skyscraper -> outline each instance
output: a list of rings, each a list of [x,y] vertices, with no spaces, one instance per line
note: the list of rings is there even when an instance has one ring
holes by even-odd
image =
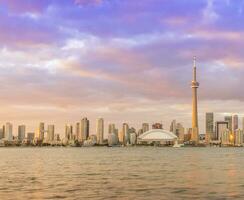
[[[173,120],[171,123],[170,127],[170,131],[176,135],[176,127],[177,123],[176,125],[176,120]]]
[[[47,135],[47,139],[50,143],[50,141],[54,141],[55,126],[53,125],[48,125]]]
[[[3,128],[0,128],[0,139],[3,139],[4,137],[4,132]]]
[[[108,133],[116,133],[116,129],[115,124],[109,124],[108,129]]]
[[[216,132],[215,139],[221,141],[221,137],[224,131],[228,130],[228,126],[229,126],[228,122],[224,121],[217,121],[216,124],[216,129],[215,127]]]
[[[205,123],[206,122],[205,126],[206,124],[205,128],[206,132],[205,131],[206,136],[205,134],[205,140],[207,144],[211,141],[209,140],[213,140],[214,138],[214,134],[213,136],[214,130],[214,114],[212,112],[208,112],[207,114],[206,112],[206,117],[205,121],[206,119]]]
[[[65,138],[69,140],[72,140],[73,138],[73,129],[72,125],[68,124],[66,124],[65,127]]]
[[[25,125],[21,125],[19,126],[18,127],[18,140],[22,142],[25,138],[26,129]]]
[[[232,121],[233,123],[232,118],[232,116],[230,115],[231,116],[226,116],[224,117],[224,121],[228,122],[228,127],[231,132],[232,130],[232,126],[233,128]]]
[[[183,143],[184,142],[185,130],[185,128],[181,125],[183,124],[177,123],[176,125],[175,136],[176,134],[178,138],[180,143]]]
[[[129,137],[129,125],[127,123],[123,123],[122,132],[123,130],[124,140],[124,144],[130,143],[129,142],[130,138]]]
[[[44,139],[45,127],[45,125],[42,121],[39,125],[39,139],[42,140]]]
[[[198,118],[198,111],[197,94],[197,90],[199,86],[199,83],[197,82],[196,75],[196,58],[194,57],[193,75],[193,79],[191,84],[192,90],[192,135],[191,139],[194,143],[198,143],[199,135]]]
[[[104,120],[103,118],[99,118],[98,120],[97,118],[96,124],[96,128],[97,142],[99,144],[103,144],[104,132]]]
[[[5,133],[5,139],[8,141],[12,141],[13,139],[13,132],[12,134],[13,129],[13,125],[12,124],[8,122],[7,124],[6,122]]]
[[[232,122],[233,122],[232,125],[232,132],[234,133],[236,129],[237,131],[238,127],[238,115],[233,115]],[[230,128],[231,128],[231,127],[230,126]]]
[[[89,120],[87,118],[83,118],[81,121],[80,126],[81,136],[81,140],[84,141],[88,139],[89,135]]]
[[[234,131],[236,132],[234,133],[235,137],[234,136],[235,143],[234,141],[236,147],[237,146],[242,146],[243,142],[243,130],[238,129]]]
[[[75,131],[75,135],[77,140],[80,141],[81,139],[80,125],[80,124],[78,121],[76,124]]]

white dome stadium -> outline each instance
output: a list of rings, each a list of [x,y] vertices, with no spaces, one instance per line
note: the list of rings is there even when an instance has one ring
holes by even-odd
[[[164,143],[173,142],[177,140],[179,138],[176,135],[171,132],[161,129],[153,129],[146,132],[139,136],[138,141],[142,143],[145,142],[149,143],[156,142]]]

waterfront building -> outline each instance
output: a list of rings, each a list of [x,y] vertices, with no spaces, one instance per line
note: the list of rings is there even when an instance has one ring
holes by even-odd
[[[225,130],[221,131],[220,135],[221,134],[220,140],[221,142],[222,147],[223,146],[227,146],[231,145],[231,140],[230,142],[231,136],[231,131],[228,129],[223,129]]]
[[[118,144],[118,138],[116,134],[114,133],[109,133],[108,136],[108,144],[109,146],[113,146]]]
[[[87,139],[89,136],[89,120],[87,118],[83,118],[81,121],[80,126],[81,124],[80,128],[81,134],[81,141],[83,141],[87,140]]]
[[[116,129],[115,124],[109,124],[108,129],[108,133],[116,133]]]
[[[13,125],[12,124],[8,122],[7,124],[6,122],[5,131],[5,140],[10,141],[14,140],[13,139]]]
[[[124,144],[124,135],[123,130],[120,130],[119,133],[119,142],[122,144]]]
[[[37,140],[39,139],[40,135],[40,131],[39,127],[35,129],[35,134],[33,135],[35,135],[34,139]]]
[[[49,142],[54,141],[55,127],[54,125],[48,125],[47,136],[47,141]]]
[[[35,137],[35,133],[29,132],[27,134],[27,140],[28,142],[32,142],[33,141]]]
[[[21,143],[25,138],[26,130],[26,126],[24,125],[19,125],[18,128],[18,139]]]
[[[226,116],[224,117],[224,121],[228,122],[228,127],[231,132],[232,130],[233,125],[232,122],[232,118],[233,118],[231,114],[230,116]]]
[[[238,115],[233,115],[232,123],[233,121],[232,128],[232,132],[234,133],[236,129],[237,131],[238,127]],[[231,127],[230,126],[230,128],[231,128]]]
[[[235,143],[234,141],[235,146],[242,146],[243,144],[243,130],[237,129],[236,128],[234,137]]]
[[[65,127],[65,137],[68,141],[73,139],[73,129],[72,125],[68,124],[66,124]]]
[[[132,145],[136,145],[137,140],[137,136],[135,132],[131,132],[133,133],[130,133],[130,144]]]
[[[124,140],[124,144],[128,144],[129,142],[129,138],[130,140],[129,135],[129,125],[127,123],[123,123],[122,132],[123,130]]]
[[[226,121],[218,121],[214,124],[216,124],[215,127],[216,132],[215,135],[215,140],[219,140],[220,142],[222,134],[222,133],[228,129],[229,131],[229,123]]]
[[[92,145],[94,145],[98,143],[98,139],[96,135],[90,135],[89,137],[89,141],[90,141]]]
[[[4,138],[4,129],[2,128],[0,128],[0,140]]]
[[[181,123],[177,123],[175,129],[176,127],[175,132],[176,133],[172,132],[178,137],[179,140],[179,143],[183,143],[184,141],[185,129]]]
[[[177,125],[176,120],[173,120],[171,123],[170,128],[170,132],[174,133],[176,136],[176,127]]]
[[[199,139],[199,135],[198,118],[198,105],[197,94],[197,90],[199,86],[199,83],[197,82],[196,71],[196,59],[194,56],[193,73],[193,79],[191,84],[192,92],[192,132],[191,141],[197,144]]]
[[[161,123],[155,123],[152,125],[152,129],[163,129],[163,124]]]
[[[39,140],[44,140],[45,126],[45,125],[42,121],[39,125]]]
[[[99,144],[103,144],[104,134],[104,120],[103,118],[99,118],[98,120],[97,118],[96,124],[96,128],[97,142]]]
[[[149,124],[147,123],[143,123],[142,126],[142,133],[149,131]]]
[[[169,131],[168,131],[161,129],[153,129],[144,133],[138,137],[138,143],[140,144],[144,144],[153,145],[151,144],[158,145],[173,145],[178,139],[176,135]]]
[[[81,139],[81,135],[80,132],[81,134],[80,128],[80,124],[81,123],[77,122],[75,128],[75,140],[76,138],[79,142]]]
[[[206,114],[205,121],[206,119],[205,123],[206,121],[205,128],[205,140],[206,144],[209,144],[210,140],[213,140],[214,138],[214,113],[212,112],[207,112]]]

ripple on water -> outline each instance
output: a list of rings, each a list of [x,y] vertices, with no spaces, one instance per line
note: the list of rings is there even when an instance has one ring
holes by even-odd
[[[242,148],[235,149],[233,148],[222,149],[214,148],[183,148],[179,151],[169,148],[149,148],[139,147],[137,148],[26,148],[12,148],[10,152],[8,148],[0,148],[1,159],[0,168],[0,195],[1,199],[38,199],[146,199],[228,199],[233,198],[240,199],[244,199],[244,175],[243,171],[244,161],[244,152]]]

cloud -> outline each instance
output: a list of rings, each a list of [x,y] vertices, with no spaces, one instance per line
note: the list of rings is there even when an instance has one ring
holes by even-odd
[[[203,19],[204,23],[212,23],[216,21],[219,17],[217,13],[215,12],[214,7],[214,0],[207,0],[207,5],[205,9],[203,11]]]
[[[242,38],[244,26],[238,22],[243,21],[243,14],[235,11],[243,5],[238,1],[223,2],[219,0],[211,1],[202,0],[198,1],[183,1],[171,0],[133,1],[108,1],[65,1],[61,0],[27,1],[10,1],[0,0],[0,70],[0,90],[1,94],[0,105],[4,108],[1,120],[13,120],[18,123],[22,118],[31,124],[31,119],[40,120],[46,119],[51,121],[56,118],[62,132],[62,125],[67,121],[74,121],[79,120],[82,114],[94,119],[98,114],[118,124],[124,121],[128,121],[139,126],[143,120],[150,122],[164,120],[166,128],[171,120],[176,118],[188,127],[191,116],[191,91],[190,84],[192,77],[192,58],[195,54],[198,59],[198,78],[200,83],[199,94],[201,127],[203,127],[204,117],[204,112],[209,111],[217,112],[220,119],[223,112],[235,112],[244,113],[240,105],[244,100],[242,85],[244,55]]]
[[[94,5],[98,5],[102,3],[104,1],[102,0],[74,0],[74,3],[81,6]]]

